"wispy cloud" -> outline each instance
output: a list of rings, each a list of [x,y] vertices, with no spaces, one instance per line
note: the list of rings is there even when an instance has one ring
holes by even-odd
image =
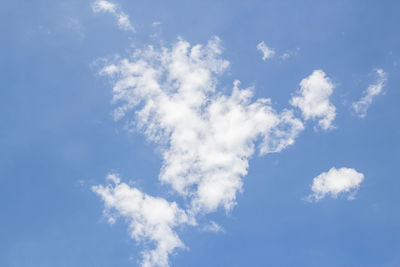
[[[368,108],[372,103],[375,97],[381,94],[384,86],[387,81],[387,75],[382,69],[378,69],[377,71],[376,69],[377,78],[376,82],[373,84],[369,85],[367,89],[363,92],[363,96],[362,97],[359,101],[352,103],[352,107],[359,117],[363,118],[366,116]]]
[[[309,195],[305,200],[312,201],[318,201],[324,198],[328,195],[337,198],[339,194],[347,194],[349,200],[353,199],[356,192],[364,178],[364,175],[351,168],[343,168],[337,169],[334,167],[327,172],[324,172],[314,178],[313,183],[311,187],[313,194]]]
[[[318,124],[321,129],[326,130],[334,128],[332,124],[336,116],[336,108],[329,100],[335,86],[322,70],[315,70],[312,74],[300,82],[300,88],[297,93],[297,95],[292,97],[290,104],[300,109],[305,120],[314,119],[319,119]]]
[[[271,48],[266,45],[264,41],[261,41],[257,46],[257,50],[261,51],[263,55],[262,58],[264,61],[271,58],[275,55],[275,51]]]
[[[281,60],[286,60],[292,57],[292,56],[296,56],[298,53],[300,49],[298,48],[297,48],[293,50],[288,50],[283,53],[280,57]]]
[[[121,11],[119,9],[117,5],[111,2],[104,0],[97,0],[92,4],[92,8],[93,12],[97,13],[102,12],[106,13],[110,13],[116,17],[118,22],[119,28],[123,30],[130,31],[135,31],[135,29],[130,20],[128,15]]]
[[[225,232],[225,231],[220,225],[213,221],[210,221],[210,223],[205,225],[203,228],[204,232],[205,231],[216,233]]]
[[[83,27],[79,19],[71,17],[68,17],[66,23],[66,28],[67,28],[75,32],[80,40],[82,40],[85,38],[85,34],[83,28]]]
[[[134,52],[133,56],[110,63],[102,69],[101,73],[110,77],[114,84],[113,93],[113,102],[118,104],[114,114],[116,121],[125,118],[128,126],[143,132],[148,139],[161,146],[163,162],[159,178],[162,183],[168,185],[187,202],[185,214],[191,218],[222,208],[229,212],[235,205],[237,193],[242,191],[243,178],[247,173],[250,157],[257,151],[261,155],[280,151],[293,144],[296,137],[303,129],[303,123],[293,115],[293,111],[285,109],[279,112],[272,107],[270,99],[262,98],[253,100],[253,88],[241,89],[239,81],[234,82],[231,94],[223,95],[218,89],[218,78],[228,67],[230,63],[221,57],[222,49],[220,40],[214,37],[205,45],[192,45],[181,39],[171,47],[162,47],[158,50],[151,46],[143,50]],[[116,194],[116,189],[99,186],[95,191],[101,193],[105,200]],[[134,209],[129,217],[142,216],[143,211]],[[165,253],[170,254],[179,245],[172,245]],[[143,237],[160,243],[149,234]],[[131,228],[135,228],[136,220],[132,220]],[[119,200],[112,199],[114,207]],[[218,230],[215,223],[210,229]],[[124,209],[117,208],[120,214]],[[164,260],[158,264],[164,266]],[[127,184],[123,189],[128,190]],[[140,224],[147,224],[146,220]]]

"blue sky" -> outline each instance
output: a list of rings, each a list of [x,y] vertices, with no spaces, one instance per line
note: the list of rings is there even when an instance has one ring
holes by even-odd
[[[113,1],[111,5],[95,5],[103,1],[39,1],[5,0],[0,9],[0,78],[2,82],[0,113],[0,212],[0,267],[95,266],[173,266],[400,266],[399,176],[396,170],[399,162],[400,66],[400,2],[391,1]],[[182,63],[173,52],[179,45],[191,47],[201,43],[200,58]],[[251,86],[254,97],[243,104],[230,97],[235,79],[241,81],[236,91],[244,94]],[[151,69],[160,73],[160,92],[147,93],[151,87],[143,77]],[[134,80],[139,86],[120,86],[121,92],[115,90],[116,84],[124,79]],[[212,112],[211,106],[230,111],[241,110],[242,121],[228,112]],[[262,42],[273,52],[273,56],[263,58],[263,54],[256,46]],[[156,103],[149,116],[134,116],[150,103]],[[128,109],[122,118],[115,121],[115,110],[122,107]],[[145,259],[153,250],[168,260]],[[146,62],[134,76],[132,70],[137,62]],[[146,129],[162,136],[156,141]],[[183,191],[178,190],[178,183],[188,183]],[[189,139],[187,132],[197,134],[199,138]],[[186,168],[181,174],[176,171],[175,166]],[[148,45],[154,46],[153,54],[149,55]],[[270,98],[270,102],[256,102],[263,98]],[[148,119],[140,128],[137,123],[144,119]],[[139,100],[138,106],[125,106]],[[157,243],[168,248],[157,250]],[[132,64],[124,68],[123,59]],[[204,91],[204,100],[196,94]],[[154,229],[162,232],[155,238]],[[194,108],[197,100],[202,108]],[[137,231],[139,225],[148,230]]]

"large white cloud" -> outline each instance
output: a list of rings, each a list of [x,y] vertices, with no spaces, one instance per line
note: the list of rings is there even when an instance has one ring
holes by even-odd
[[[358,114],[358,116],[362,118],[366,116],[368,108],[372,103],[374,98],[382,93],[383,88],[387,80],[387,75],[382,69],[378,69],[376,72],[377,76],[377,79],[375,83],[368,86],[368,88],[363,92],[363,96],[359,101],[352,103],[352,107],[354,111]]]
[[[104,0],[96,0],[92,5],[92,9],[94,13],[105,12],[110,13],[117,18],[118,22],[118,25],[120,29],[130,31],[135,31],[134,27],[130,21],[129,16],[123,12],[119,10],[117,5],[111,2]]]
[[[329,195],[335,198],[340,194],[348,194],[348,199],[353,199],[355,194],[361,183],[364,179],[364,175],[351,168],[344,168],[337,169],[334,167],[327,172],[324,172],[319,175],[313,179],[313,183],[311,187],[313,193],[307,197],[307,200],[311,201],[313,200],[318,201]]]
[[[155,266],[168,266],[168,255],[172,253],[176,248],[183,248],[184,246],[181,240],[173,229],[179,225],[190,224],[195,224],[194,219],[188,216],[183,210],[179,208],[175,202],[169,202],[162,198],[153,197],[143,193],[136,188],[131,187],[125,183],[121,183],[117,174],[112,173],[106,178],[112,183],[105,186],[99,185],[92,188],[94,192],[101,196],[105,204],[105,212],[108,217],[111,224],[115,221],[115,216],[121,216],[129,222],[130,233],[131,237],[140,242],[151,241],[155,243],[155,248],[143,251],[142,253],[143,257],[142,266],[146,267]]]
[[[335,86],[322,70],[315,70],[312,74],[300,82],[300,88],[297,96],[292,97],[290,103],[294,106],[300,109],[305,120],[314,119],[318,119],[318,124],[321,129],[326,130],[334,128],[332,124],[336,115],[336,108],[329,100]]]
[[[170,185],[175,192],[187,201],[187,209],[185,213],[174,206],[177,214],[187,214],[188,218],[193,218],[197,215],[215,211],[221,207],[228,211],[236,204],[236,194],[242,190],[243,178],[247,173],[250,157],[257,151],[261,155],[280,151],[293,144],[296,137],[303,128],[301,120],[295,118],[291,110],[275,111],[271,105],[270,99],[262,98],[254,100],[252,88],[240,89],[238,80],[234,82],[232,92],[224,96],[217,88],[219,76],[227,69],[230,63],[221,58],[221,46],[219,38],[214,38],[205,45],[192,45],[181,39],[171,47],[163,47],[159,49],[150,46],[143,50],[134,52],[131,57],[109,63],[100,72],[113,80],[113,102],[117,105],[114,115],[116,120],[125,119],[129,128],[143,132],[147,138],[161,147],[163,160],[159,178],[162,183]],[[145,199],[149,199],[135,189],[130,189],[124,184],[118,184],[114,187],[94,187],[95,191],[103,196],[106,206],[115,208],[121,214],[125,209],[118,202],[127,200],[113,197],[119,189],[135,193]],[[173,242],[167,244],[168,249],[161,250],[163,265],[165,256],[181,245],[178,238],[168,230],[170,238]],[[140,229],[147,227],[147,219],[143,221],[132,219],[131,228],[135,229],[137,223]],[[141,218],[145,211],[141,209],[131,209],[130,218]],[[151,233],[145,233],[144,237],[160,243]],[[175,224],[168,224],[166,228],[171,230]],[[181,219],[176,224],[185,223],[187,219]]]
[[[170,184],[174,190],[183,196],[190,197],[192,201],[191,206],[193,212],[211,212],[222,206],[228,211],[235,205],[236,193],[242,189],[242,177],[247,174],[248,160],[255,150],[255,142],[260,138],[259,153],[263,154],[280,151],[293,143],[296,136],[303,128],[302,122],[294,117],[292,112],[288,110],[278,112],[272,109],[270,99],[259,99],[252,101],[252,89],[239,89],[239,82],[235,81],[231,95],[223,95],[216,90],[218,75],[227,68],[228,62],[220,58],[221,49],[219,38],[214,38],[205,46],[198,45],[191,47],[188,42],[180,40],[171,49],[163,48],[158,51],[151,47],[135,55],[131,60],[125,59],[105,67],[102,72],[115,78],[114,101],[121,104],[115,111],[115,119],[123,118],[129,110],[135,109],[135,117],[131,122],[131,126],[142,130],[149,139],[160,144],[164,144],[163,163],[159,179],[164,183]]]
[[[262,58],[264,61],[271,58],[275,55],[275,51],[271,48],[266,45],[264,41],[261,41],[257,46],[257,50],[261,51],[263,54]]]

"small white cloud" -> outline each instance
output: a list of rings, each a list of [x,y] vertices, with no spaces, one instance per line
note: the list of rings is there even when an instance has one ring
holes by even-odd
[[[187,224],[194,225],[195,221],[186,214],[183,210],[179,208],[175,202],[169,202],[162,198],[153,197],[143,193],[136,188],[131,187],[125,183],[121,183],[118,174],[111,173],[107,176],[107,180],[112,181],[113,184],[93,186],[91,189],[103,199],[105,207],[105,213],[108,217],[108,222],[111,224],[115,223],[117,217],[122,217],[129,223],[129,228],[130,236],[137,241],[146,243],[153,242],[156,246],[151,250],[147,249],[142,252],[143,259],[142,264],[143,267],[157,266],[168,266],[168,256],[178,248],[184,248],[184,245],[177,234],[173,229],[179,226]]]
[[[158,21],[154,21],[152,24],[153,27],[157,27],[157,26],[161,25],[161,22]]]
[[[257,50],[261,51],[263,54],[262,58],[264,61],[268,59],[273,57],[275,55],[275,51],[271,48],[270,48],[266,45],[264,41],[261,41],[257,46]]]
[[[336,109],[329,99],[335,86],[322,70],[315,70],[312,74],[300,82],[300,88],[297,96],[292,97],[290,104],[301,109],[304,120],[315,119],[319,119],[318,124],[321,129],[326,130],[334,128],[332,123],[336,115]]]
[[[351,168],[343,168],[337,169],[334,167],[327,172],[324,172],[319,175],[313,179],[313,183],[311,187],[313,194],[309,195],[305,200],[311,201],[313,200],[318,201],[329,195],[335,198],[337,198],[339,194],[348,193],[348,199],[350,200],[354,199],[355,194],[364,178],[364,175]]]
[[[363,92],[363,96],[359,101],[352,103],[352,107],[355,112],[356,112],[358,116],[362,118],[366,116],[368,108],[372,103],[375,97],[381,94],[384,86],[387,81],[387,74],[381,69],[376,70],[377,78],[376,83],[369,85],[369,87]]]
[[[118,21],[119,28],[123,30],[131,31],[135,31],[135,30],[129,19],[129,16],[123,12],[119,10],[118,6],[115,4],[111,2],[104,0],[97,0],[92,4],[92,8],[93,12],[97,13],[102,12],[106,13],[110,13],[116,17]]]
[[[204,231],[217,233],[221,232],[225,232],[225,231],[220,225],[213,221],[210,221],[210,223],[204,226],[203,229]]]
[[[120,183],[120,179],[118,174],[116,173],[110,173],[106,176],[106,180],[109,181],[113,182],[114,184],[118,184]]]
[[[291,55],[291,53],[287,52],[286,52],[279,57],[283,60],[284,60],[288,59]]]

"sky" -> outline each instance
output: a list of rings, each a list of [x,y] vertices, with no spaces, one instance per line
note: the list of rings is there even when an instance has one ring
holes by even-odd
[[[400,67],[400,3],[396,1],[226,1],[40,0],[34,1],[4,0],[0,9],[0,100],[0,212],[0,266],[15,267],[114,266],[400,266],[400,215],[398,207],[400,182],[397,170],[399,161]]]

